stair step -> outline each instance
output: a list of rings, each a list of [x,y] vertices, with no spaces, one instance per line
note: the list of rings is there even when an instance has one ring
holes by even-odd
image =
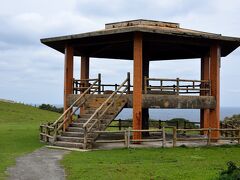
[[[92,113],[87,113],[80,115],[80,118],[90,118],[92,115]]]
[[[62,136],[73,137],[83,137],[84,133],[83,135],[83,132],[71,132],[65,131],[67,132],[62,132]]]
[[[66,131],[61,133],[63,134],[60,136],[67,137],[82,137],[83,139],[84,133],[82,132],[70,132]],[[94,135],[94,133],[90,133],[92,132],[88,133],[88,137],[93,137]]]
[[[74,142],[79,143],[83,143],[84,139],[85,138],[77,137],[72,137],[62,136],[58,136],[57,139],[57,141]],[[91,138],[86,139],[89,141],[87,142],[91,142],[94,140]]]
[[[78,119],[73,122],[76,123],[85,123],[89,120],[88,119],[84,118],[78,118]],[[108,121],[113,118],[105,118],[100,121],[104,122]],[[97,119],[92,119],[92,123],[93,122]]]
[[[80,123],[75,121],[68,126],[70,127],[81,127],[82,128],[84,123]]]
[[[57,141],[53,143],[53,145],[58,146],[64,147],[75,148],[83,148],[83,145],[85,144],[81,143],[72,142],[62,141]]]
[[[82,132],[85,130],[83,128],[79,127],[73,127],[69,126],[66,130],[68,132]]]

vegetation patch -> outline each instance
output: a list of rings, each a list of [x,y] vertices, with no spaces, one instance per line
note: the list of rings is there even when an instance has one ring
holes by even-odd
[[[14,164],[16,157],[20,156],[24,154],[32,151],[42,146],[42,145],[39,141],[39,125],[44,122],[49,121],[53,121],[60,115],[57,113],[41,110],[37,108],[31,106],[27,106],[22,104],[14,103],[0,102],[0,145],[0,179],[4,179],[6,175],[5,171],[7,167]]]
[[[220,178],[218,179],[223,180],[240,180],[240,167],[237,166],[234,162],[230,161],[228,162],[227,163],[227,170],[223,170],[220,174]]]
[[[179,147],[181,148],[168,148],[130,149],[103,150],[86,152],[73,152],[65,156],[62,162],[67,171],[68,177],[69,180],[82,179],[130,179],[132,180],[137,179],[165,179],[169,180],[182,179],[207,180],[218,179],[220,171],[225,168],[226,163],[232,159],[237,163],[240,163],[240,146],[224,146],[222,147],[213,147],[191,148]]]

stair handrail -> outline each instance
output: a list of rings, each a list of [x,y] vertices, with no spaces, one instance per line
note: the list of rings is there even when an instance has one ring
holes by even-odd
[[[91,86],[81,94],[79,98],[78,97],[76,101],[74,101],[74,103],[57,119],[54,123],[53,125],[54,127],[59,123],[57,122],[61,122],[62,118],[63,119],[62,123],[57,127],[57,131],[62,128],[62,127],[66,122],[69,118],[70,117],[79,109],[81,105],[85,103],[85,101],[79,102],[82,101],[80,100],[85,97],[85,96],[92,88],[92,87],[98,83],[98,80],[94,81],[96,82],[93,82]],[[71,112],[72,108],[78,104],[80,102],[80,103],[74,111],[69,115],[68,113]],[[91,92],[90,96],[95,93],[97,89],[93,89],[95,90]],[[67,116],[65,119],[66,114]]]
[[[82,104],[84,104],[85,100],[84,102],[81,102],[80,105],[76,106],[78,107],[74,109],[76,110],[72,111],[73,112],[69,115],[68,116],[68,117],[64,119],[62,123],[57,127],[57,131],[61,129],[64,124],[69,120],[69,116],[70,118],[73,114],[74,115],[75,112],[79,109]],[[95,90],[90,93],[92,94],[89,94],[88,98],[97,91],[97,89],[93,89]],[[69,112],[71,112],[71,108],[73,108],[77,103],[75,105],[73,104],[68,108],[70,108]],[[85,94],[83,96],[87,94],[85,92]],[[90,87],[89,90],[91,89]],[[87,90],[86,91],[87,93]],[[79,100],[80,102],[80,99]]]
[[[115,95],[119,92],[121,92],[118,98],[116,99],[119,99],[122,95],[125,92],[129,90],[128,84],[129,86],[130,82],[130,79],[129,72],[127,77],[119,87],[106,99],[108,100],[105,100],[103,104],[98,108],[97,109],[88,120],[84,123],[83,128],[88,131],[90,131],[92,128],[99,120],[105,113],[110,107],[114,102],[113,100],[106,108],[92,124],[89,128],[89,129],[86,128],[89,122],[91,122],[94,118],[95,116],[99,114],[99,113],[108,102],[109,104],[109,101],[113,99]],[[125,87],[123,91],[121,91],[119,90],[123,87]],[[128,83],[127,84],[127,85],[124,84]]]

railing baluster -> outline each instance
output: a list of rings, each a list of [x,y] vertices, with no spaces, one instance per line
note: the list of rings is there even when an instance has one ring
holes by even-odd
[[[147,89],[148,85],[147,80],[148,82],[147,76],[144,76],[144,94],[147,94]]]
[[[99,72],[98,77],[98,94],[101,94],[101,74]]]
[[[175,79],[177,80],[177,95],[179,95],[179,78]]]
[[[130,94],[131,81],[130,80],[130,72],[128,72],[127,75],[127,80],[128,78],[127,85],[128,89],[127,90],[127,94]]]

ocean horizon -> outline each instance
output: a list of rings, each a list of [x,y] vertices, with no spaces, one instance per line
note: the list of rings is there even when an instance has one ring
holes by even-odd
[[[200,120],[200,110],[198,109],[149,109],[149,115],[150,119],[159,120],[169,120],[173,118],[184,118],[193,122],[199,122]],[[221,107],[220,110],[220,119],[223,120],[224,120],[225,117],[229,117],[235,114],[240,114],[240,107]],[[122,112],[115,118],[118,119],[128,119],[133,117],[131,117],[132,113],[132,109],[130,108],[124,108]]]
[[[175,118],[184,118],[190,121],[195,122],[199,122],[200,120],[200,110],[198,109],[149,109],[149,115],[150,119],[157,120],[169,120]],[[225,117],[230,117],[235,114],[240,114],[240,107],[221,107],[220,110],[220,119],[223,120],[224,120]],[[132,117],[132,108],[124,108],[122,111],[115,119],[123,119],[121,120],[127,119],[131,119]],[[61,107],[62,107],[62,105],[56,105],[54,106]]]

